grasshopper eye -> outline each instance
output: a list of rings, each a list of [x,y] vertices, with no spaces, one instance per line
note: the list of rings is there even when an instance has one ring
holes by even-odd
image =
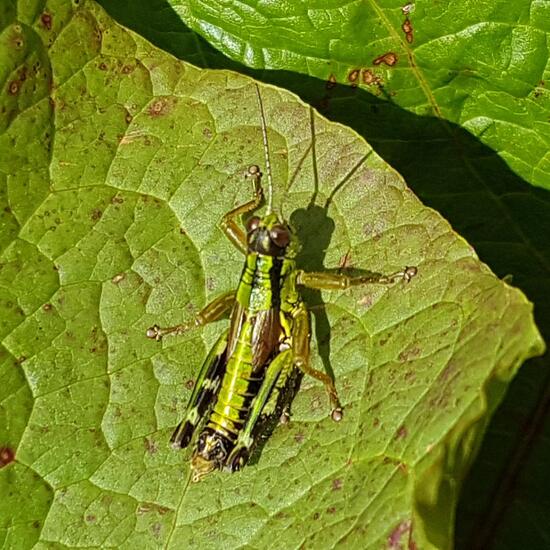
[[[259,226],[260,222],[260,218],[257,216],[253,216],[248,220],[246,224],[246,228],[248,233],[255,231]]]
[[[276,225],[272,227],[270,233],[270,237],[273,242],[280,248],[285,248],[289,244],[290,240],[290,236],[289,232],[287,228],[281,225]]]

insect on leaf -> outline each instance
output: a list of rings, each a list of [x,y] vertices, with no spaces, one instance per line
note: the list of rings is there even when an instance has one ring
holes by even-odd
[[[158,320],[167,326],[187,320],[212,297],[236,286],[243,262],[216,226],[223,213],[251,196],[243,175],[249,165],[264,163],[259,116],[253,81],[236,74],[196,69],[171,57],[117,25],[93,1],[4,8],[0,50],[6,80],[1,93],[0,167],[3,183],[0,276],[2,388],[0,434],[0,538],[6,547],[23,548],[39,545],[196,548],[214,544],[226,548],[337,545],[359,548],[416,543],[418,548],[449,547],[457,487],[490,414],[522,360],[543,350],[528,300],[478,261],[472,248],[435,212],[423,206],[398,175],[353,131],[325,120],[290,93],[262,86],[277,201],[303,243],[298,262],[307,269],[365,269],[385,273],[416,264],[419,273],[408,285],[359,287],[348,292],[305,296],[314,316],[313,365],[333,371],[346,416],[340,424],[330,421],[323,386],[306,378],[293,404],[291,423],[276,429],[256,462],[237,474],[213,474],[198,485],[186,485],[189,455],[169,448],[168,440],[188,398],[198,368],[226,322],[159,343],[146,339],[144,330]]]

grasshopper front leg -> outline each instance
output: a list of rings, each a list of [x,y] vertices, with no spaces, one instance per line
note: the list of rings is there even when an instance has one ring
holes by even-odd
[[[261,186],[261,175],[259,166],[253,165],[249,167],[246,177],[252,178],[254,198],[251,200],[233,209],[224,215],[220,223],[221,228],[227,237],[243,254],[247,253],[248,248],[246,236],[241,227],[238,226],[237,220],[240,216],[257,208],[260,204],[263,198],[263,190]]]
[[[170,440],[174,448],[183,448],[187,447],[191,440],[194,432],[218,391],[224,374],[226,365],[225,356],[229,331],[227,329],[218,340],[207,356],[200,370],[187,406],[183,420],[178,424],[173,433]]]
[[[192,328],[203,326],[209,323],[214,322],[222,318],[225,314],[231,310],[235,301],[235,291],[231,291],[221,295],[205,306],[195,317],[193,321],[175,326],[162,328],[155,324],[146,331],[147,337],[160,341],[164,335],[180,335]]]

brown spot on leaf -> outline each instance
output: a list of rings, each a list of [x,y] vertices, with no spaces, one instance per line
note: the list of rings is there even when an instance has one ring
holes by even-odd
[[[97,519],[97,517],[93,514],[87,514],[85,518],[86,522],[91,523],[95,523]]]
[[[131,65],[124,65],[121,72],[126,75],[129,74],[130,74],[135,70],[135,66]]]
[[[401,426],[400,426],[396,433],[396,439],[401,439],[405,438],[408,434],[408,432],[407,428],[403,425]]]
[[[369,85],[378,85],[378,86],[382,84],[382,79],[378,76],[373,73],[370,69],[363,69],[362,72],[362,79],[364,84]]]
[[[42,26],[48,30],[51,30],[52,26],[52,18],[51,14],[45,12],[41,15],[40,19]]]
[[[403,23],[402,25],[402,29],[405,34],[406,39],[408,43],[412,43],[414,38],[413,37],[413,30],[414,30],[411,22],[408,17],[407,17]]]
[[[388,537],[387,542],[387,548],[391,550],[401,550],[403,547],[401,543],[401,538],[405,535],[410,531],[411,527],[411,520],[406,520],[399,523],[392,531]]]
[[[91,218],[94,221],[98,221],[102,216],[102,211],[99,209],[97,208],[92,211]]]
[[[154,101],[149,107],[148,112],[150,116],[154,117],[161,116],[165,115],[170,112],[171,108],[173,104],[167,97],[163,97]]]
[[[336,491],[341,489],[343,485],[343,481],[341,478],[337,478],[333,480],[332,485],[332,490],[335,491]]]
[[[360,69],[353,69],[348,75],[348,79],[351,84],[352,84],[352,88],[357,86],[357,81],[360,73]]]
[[[336,511],[338,509],[334,506],[332,506],[327,509],[327,513],[332,514],[334,514]]]
[[[406,362],[412,359],[413,359],[417,358],[421,353],[421,349],[417,346],[413,346],[415,347],[408,348],[404,350],[400,353],[398,357],[401,362]]]
[[[108,68],[107,64],[105,62],[101,62],[99,65],[99,69],[103,71],[106,71]]]
[[[387,52],[374,60],[373,63],[375,65],[385,64],[391,67],[395,65],[398,61],[398,57],[396,53],[392,52]]]
[[[16,95],[19,93],[20,87],[20,83],[18,80],[14,80],[9,83],[8,87],[8,91],[9,95]]]
[[[304,433],[300,432],[298,432],[294,437],[295,441],[299,444],[300,444],[304,441],[305,437]]]
[[[336,78],[334,74],[332,73],[331,72],[325,86],[326,86],[327,91],[328,90],[335,88],[337,84]]]
[[[2,447],[4,448],[0,448],[0,468],[4,467],[15,460],[15,455],[14,450],[8,447]]]
[[[195,381],[192,379],[188,379],[185,384],[185,387],[190,390],[192,390],[195,384]]]
[[[51,303],[47,303],[43,305],[43,310],[46,311],[46,312],[51,310],[52,309],[52,305]]]

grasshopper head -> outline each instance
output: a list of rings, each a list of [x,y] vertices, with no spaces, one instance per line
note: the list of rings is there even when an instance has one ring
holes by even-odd
[[[275,213],[270,213],[262,218],[255,216],[249,219],[246,226],[248,247],[249,251],[276,257],[284,257],[289,246],[292,240],[292,232],[289,226],[285,223],[281,221]]]
[[[224,465],[229,452],[228,451],[229,443],[223,435],[208,428],[205,428],[198,439],[196,450],[191,461],[192,481],[197,482],[214,470],[221,469]]]

